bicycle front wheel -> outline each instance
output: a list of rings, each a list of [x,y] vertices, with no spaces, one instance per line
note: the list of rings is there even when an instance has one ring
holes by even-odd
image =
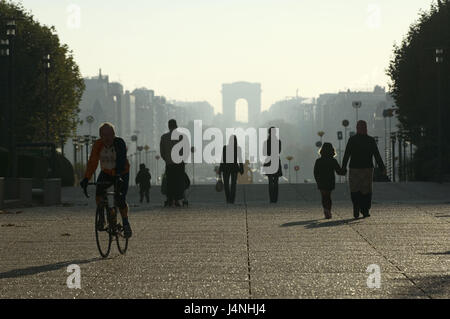
[[[97,246],[101,256],[104,258],[108,257],[111,247],[112,240],[112,236],[111,232],[109,228],[109,223],[105,225],[106,218],[105,217],[105,208],[98,208],[96,212],[95,223],[95,228],[96,240]]]

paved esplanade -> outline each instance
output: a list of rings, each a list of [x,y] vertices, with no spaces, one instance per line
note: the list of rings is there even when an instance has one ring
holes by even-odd
[[[79,188],[63,189],[63,205],[56,207],[37,207],[0,212],[0,298],[20,297],[83,298],[114,297],[149,298],[420,298],[450,298],[450,185],[410,183],[401,185],[376,184],[371,218],[354,221],[346,186],[341,184],[333,195],[334,202],[333,217],[331,221],[324,220],[316,185],[281,185],[279,205],[268,204],[267,185],[238,186],[237,205],[225,205],[224,193],[216,193],[213,186],[194,186],[190,194],[190,207],[186,209],[163,209],[159,188],[152,187],[151,196],[153,203],[137,206],[137,191],[132,187],[129,197],[133,233],[128,253],[124,256],[119,255],[114,242],[110,259],[100,259],[95,243],[94,226],[94,199],[84,199]],[[66,282],[68,276],[67,265],[78,264],[81,270],[81,289],[68,289]],[[368,288],[367,281],[370,274],[365,270],[374,263],[380,267],[381,288]]]

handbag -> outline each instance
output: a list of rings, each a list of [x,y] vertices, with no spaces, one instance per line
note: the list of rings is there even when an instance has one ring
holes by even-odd
[[[244,173],[244,167],[243,163],[239,163],[239,172],[242,176]]]
[[[222,180],[221,178],[217,180],[216,185],[215,187],[217,192],[222,192],[224,187],[224,185]]]

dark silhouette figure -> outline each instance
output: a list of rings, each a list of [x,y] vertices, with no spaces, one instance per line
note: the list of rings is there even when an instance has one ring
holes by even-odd
[[[316,160],[314,168],[314,175],[319,191],[320,189],[322,200],[322,205],[324,209],[324,214],[326,219],[331,219],[332,215],[331,211],[332,205],[331,193],[335,188],[335,173],[341,175],[345,175],[345,171],[340,166],[337,160],[335,159],[336,153],[331,143],[324,143],[324,144],[319,152],[321,157]]]
[[[370,217],[370,211],[372,199],[372,186],[374,170],[373,159],[374,157],[379,167],[382,169],[384,175],[386,175],[386,170],[378,149],[375,139],[367,134],[367,123],[364,121],[358,121],[357,126],[357,134],[351,137],[348,141],[345,151],[342,168],[345,169],[350,158],[349,182],[350,186],[351,196],[353,204],[354,217],[358,219],[360,212],[365,217]]]
[[[265,171],[268,173],[264,174],[268,177],[269,185],[269,195],[271,203],[276,203],[278,200],[278,183],[279,179],[282,175],[281,161],[280,157],[281,149],[281,140],[276,136],[275,132],[275,127],[271,127],[268,131],[268,138],[263,147],[263,152],[268,158],[266,162],[263,167],[263,171]],[[267,172],[267,171],[272,164],[272,160],[278,162],[278,167],[274,172]],[[278,150],[272,150],[272,144],[277,145],[278,143]]]
[[[145,164],[140,164],[140,169],[135,179],[136,184],[139,185],[140,195],[140,203],[144,202],[143,201],[144,195],[148,204],[149,202],[149,193],[151,186],[151,175],[148,168],[145,167]]]
[[[222,157],[222,161],[219,168],[219,174],[223,174],[225,192],[227,203],[234,203],[235,201],[237,178],[237,174],[239,173],[242,175],[244,171],[241,148],[237,144],[237,137],[234,135],[230,137],[229,144],[223,147]],[[231,186],[230,183],[230,177],[231,179]]]
[[[166,164],[165,174],[167,185],[167,199],[164,206],[175,206],[179,207],[181,206],[179,201],[184,198],[185,184],[185,161],[178,162],[172,157],[172,150],[175,145],[183,141],[185,137],[181,134],[178,140],[172,140],[172,134],[177,128],[176,120],[172,119],[168,122],[169,132],[163,135],[162,135],[160,143],[160,152],[162,157]],[[188,156],[188,152],[183,152],[183,148],[181,148],[179,154],[183,159]]]

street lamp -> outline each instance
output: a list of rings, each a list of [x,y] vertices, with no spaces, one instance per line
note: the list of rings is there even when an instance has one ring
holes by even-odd
[[[0,132],[2,137],[2,145],[9,147],[9,135],[10,133],[8,127],[9,129],[9,120],[8,115],[10,111],[5,106],[4,110],[2,106],[1,112],[5,115],[1,117],[3,118],[1,123],[2,131]],[[1,39],[0,37],[0,57],[5,58],[9,57],[10,52],[9,47],[9,39]]]
[[[192,145],[191,150],[193,161],[192,160],[193,168],[193,185],[195,185],[195,159],[194,154],[196,150],[194,146],[193,147]]]
[[[142,161],[141,160],[141,153],[144,148],[143,146],[138,146],[137,149],[139,153],[138,152],[139,156],[139,163],[140,165]]]
[[[86,164],[88,163],[89,157],[89,145],[91,141],[91,136],[89,135],[84,135],[84,141],[86,148]]]
[[[1,56],[7,57],[9,66],[8,71],[8,86],[9,110],[7,120],[8,122],[6,127],[8,127],[8,148],[10,152],[12,160],[11,171],[10,177],[16,177],[17,171],[17,160],[15,146],[15,122],[14,105],[13,82],[13,69],[14,40],[16,33],[16,19],[7,18],[9,19],[4,19],[6,27],[6,39],[1,40]]]
[[[322,139],[325,134],[325,132],[321,131],[318,132],[318,136],[319,136],[321,140],[320,140],[322,143]]]
[[[337,134],[337,136],[339,144],[339,151],[338,149],[339,155],[339,164],[342,165],[342,156],[341,143],[343,138],[343,134],[342,131],[338,131]],[[339,176],[339,181],[342,182],[342,176]]]
[[[88,115],[86,118],[86,120],[89,125],[89,136],[91,133],[91,128],[92,124],[95,120],[95,119],[92,115]]]
[[[291,182],[291,161],[295,158],[292,156],[287,156],[286,158],[289,162],[289,185]]]
[[[396,137],[396,133],[391,133],[390,138],[391,136],[392,148],[391,156],[392,168],[392,181],[394,182],[396,181],[395,172],[395,149]]]
[[[43,59],[44,70],[45,72],[46,93],[46,141],[49,142],[49,92],[49,73],[51,66],[50,54],[46,54]]]
[[[159,178],[158,174],[159,162],[160,156],[158,155],[155,156],[156,162],[156,184],[158,184],[158,180]]]
[[[296,184],[298,184],[298,171],[300,170],[300,166],[296,165],[294,168],[294,169],[296,173]]]
[[[348,120],[347,121],[346,119],[342,121],[342,125],[344,126],[344,146],[346,145],[347,141],[347,129],[349,125],[350,124]]]
[[[148,160],[148,153],[150,149],[151,148],[147,145],[144,146],[145,154],[145,163],[147,167],[149,167]]]
[[[441,84],[442,86],[441,79],[441,69],[440,65],[444,64],[444,48],[437,48],[435,52],[436,54],[435,60],[437,65],[437,77],[438,84],[437,82],[438,90],[438,117],[437,115],[438,121],[438,182],[442,184],[442,150],[442,109]]]
[[[356,101],[352,102],[353,109],[354,107],[356,111],[356,122],[358,122],[358,112],[359,108],[363,107],[362,106],[362,102],[360,101]]]

